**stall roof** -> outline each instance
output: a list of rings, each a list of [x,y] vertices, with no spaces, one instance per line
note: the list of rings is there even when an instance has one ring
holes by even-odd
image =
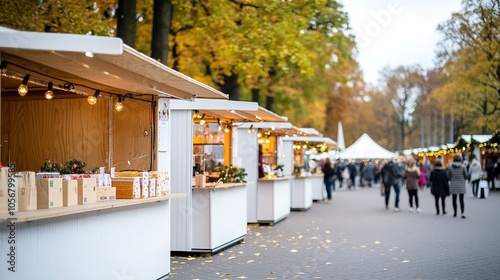
[[[292,137],[287,137],[282,139],[285,141],[304,142],[311,142],[320,143],[329,144],[333,146],[337,146],[337,142],[331,139],[332,138],[325,137],[305,136],[294,136]]]
[[[320,132],[313,128],[298,128],[299,130],[303,132],[307,135],[312,135],[321,137],[323,136]]]
[[[214,100],[207,99],[203,100],[196,100],[192,102],[180,100],[172,100],[170,103],[170,110],[197,110],[200,114],[204,114],[209,117],[214,119],[229,120],[237,122],[285,122],[287,118],[278,115],[266,109],[259,106],[256,102],[223,100]]]
[[[228,99],[227,95],[174,70],[126,45],[118,38],[91,36],[72,34],[48,33],[19,31],[0,27],[0,42],[1,60],[7,62],[7,74],[2,76],[2,93],[16,92],[22,78],[25,74],[30,74],[32,78],[29,83],[30,91],[46,91],[48,81],[53,82],[55,88],[62,90],[67,82],[72,83],[75,88],[71,91],[85,95],[94,94],[95,89],[114,94],[153,95],[183,99],[203,98],[220,99]]]

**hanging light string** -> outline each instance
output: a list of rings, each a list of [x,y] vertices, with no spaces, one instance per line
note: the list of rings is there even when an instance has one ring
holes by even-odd
[[[83,84],[74,83],[34,70],[28,68],[5,60],[1,61],[1,71],[2,75],[10,78],[14,78],[19,80],[23,80],[26,76],[11,70],[7,68],[9,64],[24,70],[29,71],[41,76],[64,83],[60,85],[53,84],[53,89],[56,89],[86,96],[95,95],[80,91],[75,89],[75,87],[82,87],[88,89],[93,92],[99,91],[101,93],[105,93],[111,96],[116,96],[123,99],[128,98],[149,103],[153,103],[152,101],[139,98],[136,97],[130,93],[124,94],[120,94],[112,92],[100,90],[96,88],[93,88]],[[43,80],[37,79],[30,76],[29,78],[29,82],[42,86],[48,86],[48,82],[44,82]],[[136,96],[152,96],[149,94],[136,94]]]

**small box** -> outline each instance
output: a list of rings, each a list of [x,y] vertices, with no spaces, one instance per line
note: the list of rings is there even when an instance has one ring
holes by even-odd
[[[37,197],[37,209],[48,209],[58,207],[63,207],[62,178],[43,178],[41,179],[36,179]]]
[[[78,180],[63,180],[63,206],[69,206],[78,205]]]
[[[112,186],[116,188],[116,199],[132,199],[141,197],[141,177],[129,177],[127,178],[113,178],[111,182]]]
[[[8,173],[9,168],[7,167],[4,167],[0,168],[0,214],[4,213],[8,213],[8,179],[9,171]]]
[[[141,198],[148,198],[149,196],[149,180],[147,179],[142,178],[141,181]]]
[[[96,178],[79,178],[78,181],[78,205],[81,205],[91,203],[95,203],[96,201],[96,185],[97,183]]]
[[[116,187],[109,187],[107,188],[97,188],[96,191],[96,198],[97,202],[101,202],[105,201],[116,200]]]
[[[154,178],[150,178],[149,181],[149,197],[155,197],[156,195],[156,179]]]
[[[16,174],[16,178],[18,181],[18,211],[37,210],[37,191],[35,177],[35,172],[20,172]]]

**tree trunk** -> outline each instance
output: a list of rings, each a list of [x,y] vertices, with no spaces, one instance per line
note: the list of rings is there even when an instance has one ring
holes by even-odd
[[[117,37],[121,38],[125,44],[135,49],[136,33],[136,0],[118,0],[117,19]]]
[[[260,89],[253,89],[251,90],[252,94],[252,100],[253,102],[257,102],[258,104],[260,97]]]
[[[230,76],[224,76],[224,84],[220,86],[221,92],[222,92],[229,95],[229,99],[232,100],[240,100],[239,85],[238,80],[238,76],[237,74],[233,74]]]
[[[154,0],[154,9],[153,24],[152,37],[151,50],[152,52],[151,57],[164,64],[167,65],[168,56],[169,50],[169,35],[171,24],[173,12],[173,6],[170,0]]]
[[[273,96],[267,96],[266,99],[266,109],[271,110],[269,111],[273,111],[273,105],[275,100]]]

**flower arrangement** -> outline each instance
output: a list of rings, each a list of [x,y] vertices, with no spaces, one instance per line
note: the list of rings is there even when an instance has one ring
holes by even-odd
[[[85,169],[86,165],[86,163],[82,161],[74,159],[67,161],[65,165],[62,165],[56,162],[51,162],[51,160],[47,157],[46,157],[44,162],[41,168],[40,167],[40,172],[57,172],[61,174],[84,174],[86,173]]]
[[[246,173],[244,168],[240,168],[233,166],[224,166],[221,170],[220,177],[218,181],[218,183],[246,183],[245,178],[248,174]]]

